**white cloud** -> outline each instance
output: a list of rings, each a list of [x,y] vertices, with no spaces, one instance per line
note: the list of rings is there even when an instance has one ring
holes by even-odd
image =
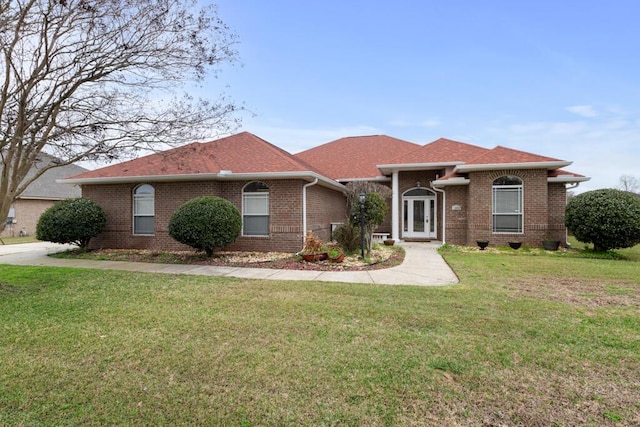
[[[439,119],[435,118],[428,118],[421,121],[417,121],[402,119],[395,119],[390,121],[389,124],[390,126],[406,128],[412,127],[427,128],[433,128],[438,126],[442,123]]]
[[[441,124],[440,120],[436,119],[428,119],[423,121],[418,125],[421,127],[427,128],[431,128],[439,126]]]
[[[591,118],[599,116],[599,113],[590,105],[578,105],[574,106],[566,107],[565,109],[570,112],[579,115],[583,117]]]

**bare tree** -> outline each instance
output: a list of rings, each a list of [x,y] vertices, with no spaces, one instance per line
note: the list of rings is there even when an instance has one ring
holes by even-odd
[[[236,123],[231,114],[237,108],[223,96],[213,100],[195,99],[188,95],[188,90],[202,84],[207,76],[216,76],[222,64],[235,62],[237,54],[235,50],[236,37],[221,20],[214,5],[199,8],[197,0],[0,0],[0,155],[0,232],[4,226],[10,206],[30,183],[51,167],[57,167],[81,160],[111,160],[134,155],[137,151],[184,143],[227,131]],[[38,173],[26,175],[42,151],[55,156],[60,162],[38,169]]]
[[[619,184],[618,189],[629,192],[636,193],[640,193],[640,181],[637,177],[630,175],[622,175],[619,180]]]

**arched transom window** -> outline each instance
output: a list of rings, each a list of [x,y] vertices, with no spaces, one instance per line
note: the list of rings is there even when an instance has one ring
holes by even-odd
[[[255,181],[246,185],[243,190],[243,236],[269,236],[269,187],[262,182]]]
[[[515,176],[507,175],[498,178],[493,181],[493,232],[498,233],[523,233],[523,183],[521,179]]]
[[[136,187],[133,192],[133,234],[140,235],[153,235],[155,232],[155,202],[154,187],[148,184],[143,184]]]

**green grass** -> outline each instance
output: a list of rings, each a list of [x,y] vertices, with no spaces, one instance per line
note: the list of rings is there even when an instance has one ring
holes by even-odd
[[[635,247],[629,248],[620,249],[609,251],[610,252],[618,255],[626,259],[633,261],[640,262],[640,245],[636,245]],[[583,251],[593,251],[593,244],[587,244],[577,241],[574,236],[569,236],[569,242],[575,249]]]
[[[30,236],[22,237],[4,237],[1,239],[4,244],[9,245],[14,244],[33,243],[38,242],[38,241],[34,235]],[[1,242],[0,245],[2,244]]]
[[[467,253],[450,249],[443,254],[460,277],[460,285],[437,288],[253,280],[0,265],[0,425],[360,425],[638,425],[640,410],[640,267],[637,262],[540,255],[536,252]]]

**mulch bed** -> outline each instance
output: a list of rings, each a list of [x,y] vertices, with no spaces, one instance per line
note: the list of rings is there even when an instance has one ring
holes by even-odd
[[[210,258],[201,253],[196,253],[187,251],[179,252],[160,252],[144,250],[122,250],[104,249],[85,252],[77,251],[67,252],[60,256],[86,259],[154,263],[223,266],[235,267],[298,270],[333,271],[357,271],[383,269],[400,265],[404,259],[405,252],[400,248],[383,246],[373,249],[369,257],[369,262],[363,262],[358,255],[345,256],[343,263],[334,263],[329,260],[310,262],[304,261],[301,257],[294,254],[271,252],[267,253],[259,252],[217,252]]]

